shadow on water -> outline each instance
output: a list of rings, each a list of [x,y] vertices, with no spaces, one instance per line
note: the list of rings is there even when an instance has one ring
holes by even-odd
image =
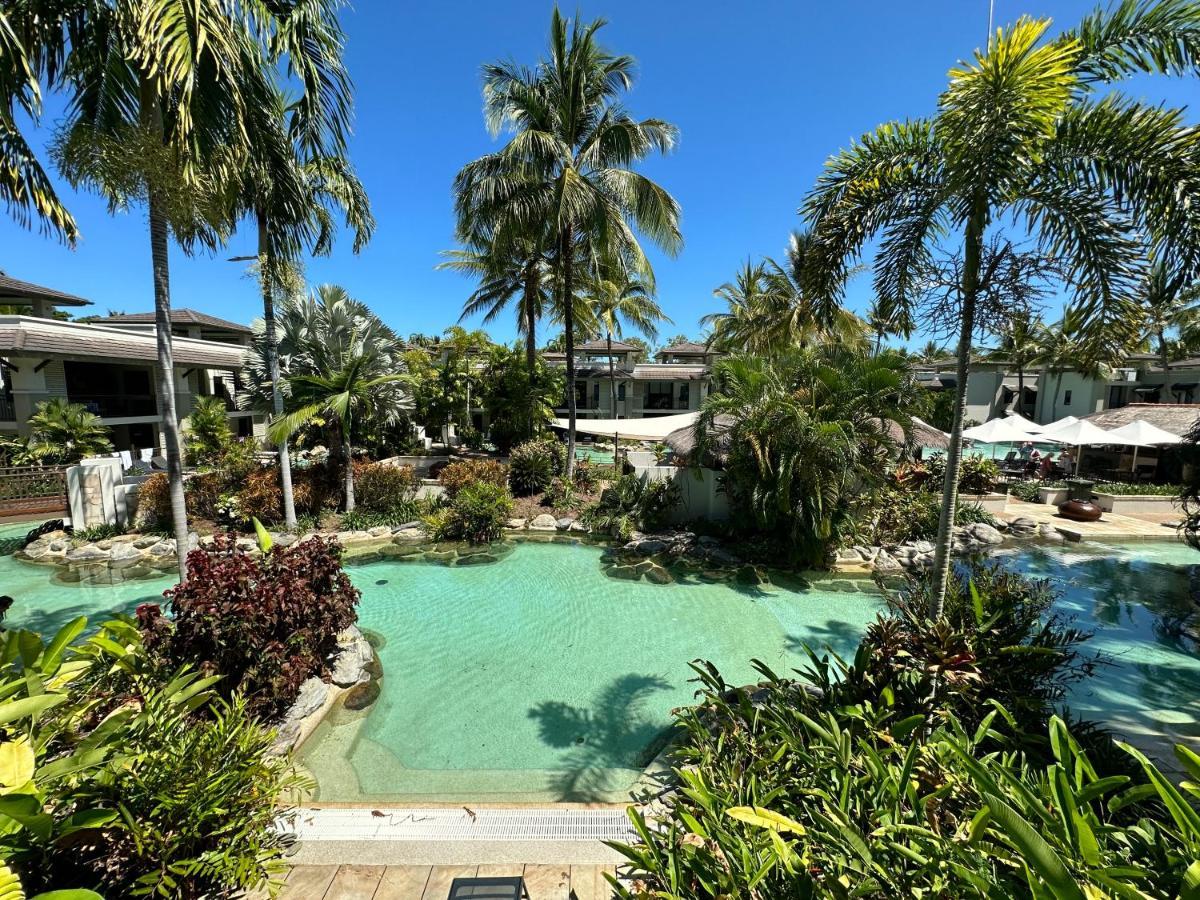
[[[568,768],[553,779],[549,787],[564,801],[584,802],[602,800],[611,790],[606,781],[606,770],[616,768],[640,768],[648,765],[665,741],[670,729],[647,718],[644,707],[651,694],[670,688],[670,684],[659,676],[630,674],[618,678],[603,690],[593,708],[583,708],[557,701],[545,701],[530,709],[527,715],[538,722],[539,738],[550,747],[567,750],[563,761]]]
[[[152,595],[116,605],[106,610],[97,610],[95,604],[78,604],[56,607],[52,609],[30,609],[17,599],[4,622],[4,627],[9,630],[24,629],[39,633],[47,640],[63,626],[81,616],[87,618],[89,631],[96,629],[103,623],[122,613],[132,614],[138,605],[143,602],[162,599]]]
[[[805,645],[820,656],[828,649],[844,657],[852,655],[863,635],[863,626],[836,620],[827,620],[824,624],[814,623],[807,626],[804,634],[790,634],[785,636],[785,647],[789,652],[801,656],[805,654]]]

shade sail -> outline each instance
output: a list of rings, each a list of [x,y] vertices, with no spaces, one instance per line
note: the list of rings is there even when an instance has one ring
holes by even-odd
[[[1121,441],[1114,439],[1111,432],[1104,430],[1085,420],[1080,420],[1055,429],[1052,434],[1043,433],[1039,438],[1074,446],[1089,446],[1121,443]]]
[[[1011,419],[996,418],[980,425],[965,429],[962,433],[963,437],[986,443],[1005,443],[1031,441],[1037,439],[1038,436],[1031,434],[1023,428],[1013,423]]]
[[[608,437],[615,435],[622,439],[639,440],[662,441],[672,432],[682,428],[694,425],[699,416],[699,411],[669,416],[625,419],[577,419],[575,431],[579,433]],[[551,423],[553,427],[565,430],[569,427],[567,419],[556,419]]]
[[[1112,439],[1112,443],[1138,447],[1146,447],[1180,443],[1182,438],[1150,423],[1142,420],[1135,420],[1125,425],[1107,432]]]

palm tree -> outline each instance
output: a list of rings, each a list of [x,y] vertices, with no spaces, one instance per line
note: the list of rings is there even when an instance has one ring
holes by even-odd
[[[644,279],[629,276],[618,267],[616,271],[603,271],[585,283],[584,292],[598,326],[606,337],[610,382],[610,401],[613,418],[621,418],[617,413],[617,392],[612,347],[614,334],[620,340],[623,336],[625,322],[651,340],[657,338],[657,322],[671,322],[654,299],[654,287],[652,278]]]
[[[98,417],[81,404],[73,404],[62,398],[53,398],[39,404],[29,421],[30,431],[28,450],[33,457],[40,459],[51,459],[64,463],[74,463],[83,458],[113,451],[109,436],[109,430]]]
[[[1042,356],[1041,346],[1045,329],[1041,322],[1028,312],[1024,311],[1013,316],[1005,323],[1001,332],[999,346],[989,356],[1003,361],[1016,370],[1018,382],[1016,411],[1021,414],[1024,402],[1024,377],[1026,369]]]
[[[931,340],[925,343],[917,352],[919,359],[926,364],[932,364],[944,360],[953,356],[947,349],[935,341]]]
[[[977,301],[987,272],[981,265],[988,229],[1014,219],[1026,225],[1042,253],[1063,261],[1078,304],[1095,335],[1129,318],[1145,242],[1155,257],[1179,259],[1190,272],[1200,265],[1200,243],[1193,211],[1200,202],[1200,181],[1195,176],[1200,133],[1184,129],[1182,111],[1145,105],[1111,92],[1096,100],[1094,87],[1140,71],[1180,73],[1196,70],[1200,17],[1193,2],[1168,0],[1154,5],[1128,2],[1087,17],[1079,28],[1044,41],[1050,21],[1023,18],[1010,28],[998,29],[972,63],[956,67],[934,117],[885,124],[830,159],[802,208],[815,232],[823,263],[809,267],[809,287],[824,306],[838,303],[849,264],[858,259],[866,243],[881,234],[874,265],[876,295],[883,311],[912,308],[922,289],[919,275],[931,259],[931,245],[946,234],[963,237],[962,276],[955,307],[960,311],[955,408],[946,468],[929,612],[938,617],[943,612],[960,467],[965,396]]]
[[[524,337],[526,364],[532,386],[537,380],[537,355],[536,334],[537,324],[549,302],[548,288],[552,279],[549,260],[536,240],[519,239],[502,248],[489,241],[483,240],[464,249],[443,252],[448,259],[435,268],[460,272],[478,279],[479,285],[464,304],[459,321],[482,312],[484,324],[494,320],[513,300],[517,299],[517,331]]]
[[[531,70],[508,61],[484,67],[485,116],[493,134],[508,130],[514,135],[503,149],[467,164],[455,179],[459,233],[471,233],[472,223],[485,222],[500,245],[520,236],[548,233],[556,264],[557,306],[564,322],[568,415],[568,475],[573,471],[576,414],[574,344],[576,278],[575,267],[579,244],[587,245],[593,258],[604,256],[628,260],[631,271],[645,270],[645,259],[634,226],[666,252],[675,254],[681,245],[678,204],[662,187],[630,167],[655,151],[669,152],[676,140],[676,128],[659,119],[634,120],[617,100],[633,84],[633,58],[609,54],[595,38],[604,20],[567,22],[556,7],[552,13],[549,56]]]
[[[713,292],[714,297],[727,303],[727,311],[707,314],[700,319],[700,324],[710,330],[707,344],[710,348],[726,352],[740,352],[762,354],[768,352],[771,329],[767,325],[763,312],[769,301],[766,296],[769,290],[766,264],[753,263],[748,259],[736,273],[732,281],[724,283]]]
[[[1164,263],[1156,261],[1145,275],[1141,292],[1142,321],[1141,330],[1141,343],[1154,346],[1164,373],[1168,373],[1174,348],[1182,349],[1194,343],[1200,330],[1200,277],[1189,286],[1183,273],[1169,271]],[[1175,334],[1175,347],[1168,335]]]
[[[280,386],[287,397],[287,412],[273,421],[267,430],[272,441],[284,441],[300,428],[320,418],[336,426],[344,462],[345,511],[355,509],[352,438],[355,423],[371,417],[393,417],[400,412],[402,401],[398,388],[408,377],[398,371],[400,347],[395,335],[362,304],[350,298],[343,288],[324,284],[305,300],[287,301],[280,307],[283,336],[279,344],[282,375]],[[265,368],[260,345],[259,374]]]
[[[145,203],[148,216],[155,305],[159,400],[181,581],[186,578],[187,523],[183,487],[180,432],[175,397],[167,243],[172,235],[186,250],[198,242],[214,248],[231,228],[229,192],[236,188],[250,142],[248,121],[265,99],[276,68],[286,61],[289,76],[300,85],[306,130],[297,139],[310,146],[319,132],[343,133],[347,126],[349,85],[343,69],[326,50],[343,40],[337,18],[338,0],[288,0],[267,6],[230,0],[206,0],[185,4],[162,0],[139,3],[94,3],[77,10],[69,3],[52,22],[40,56],[51,87],[61,87],[71,95],[68,116],[54,152],[68,180],[97,189],[117,209],[136,201]],[[31,20],[46,12],[31,3]]]
[[[375,224],[366,194],[346,158],[344,140],[340,133],[317,133],[311,143],[318,143],[316,150],[302,147],[296,136],[315,133],[302,117],[310,111],[304,104],[288,105],[281,91],[269,84],[265,100],[254,107],[250,119],[252,138],[236,200],[238,211],[248,213],[256,224],[258,245],[257,266],[263,305],[264,343],[271,386],[271,413],[274,418],[283,414],[283,397],[278,385],[279,375],[275,296],[287,292],[291,267],[305,249],[319,256],[331,252],[335,229],[333,213],[340,210],[347,226],[354,232],[353,252],[358,253],[370,238]],[[286,530],[297,528],[288,444],[285,438],[277,446]],[[325,47],[328,69],[340,71],[340,43],[334,42]]]

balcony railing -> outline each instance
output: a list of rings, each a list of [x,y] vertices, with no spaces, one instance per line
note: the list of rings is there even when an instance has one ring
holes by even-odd
[[[86,394],[72,393],[69,398],[71,402],[82,404],[91,412],[103,418],[154,416],[158,412],[154,396],[121,394]]]
[[[689,400],[681,398],[675,398],[669,395],[649,395],[645,397],[642,409],[660,411],[683,410],[689,409]]]

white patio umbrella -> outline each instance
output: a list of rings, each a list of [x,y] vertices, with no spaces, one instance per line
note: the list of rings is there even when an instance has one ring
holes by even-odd
[[[1109,432],[1115,443],[1134,447],[1133,461],[1131,471],[1136,474],[1138,452],[1141,447],[1145,447],[1177,444],[1183,441],[1181,437],[1143,420],[1134,420]]]
[[[1063,424],[1054,423],[1061,426],[1051,429],[1041,435],[1041,439],[1073,446],[1077,448],[1075,468],[1075,475],[1082,471],[1081,465],[1082,447],[1087,446],[1121,443],[1113,439],[1111,432],[1102,429],[1087,420],[1076,420],[1075,422]]]
[[[1043,430],[1044,426],[1038,424],[1017,413],[1011,413],[1006,417],[1005,421],[1025,430],[1027,432],[1033,434],[1039,433]]]
[[[1080,421],[1077,417],[1071,416],[1067,416],[1046,425],[1041,426],[1040,433],[1042,437],[1047,438],[1052,437],[1057,431],[1068,427]]]
[[[1011,418],[994,418],[980,425],[965,429],[962,433],[963,437],[993,445],[993,459],[997,443],[1018,443],[1035,440],[1037,436],[1030,433],[1015,423]]]

